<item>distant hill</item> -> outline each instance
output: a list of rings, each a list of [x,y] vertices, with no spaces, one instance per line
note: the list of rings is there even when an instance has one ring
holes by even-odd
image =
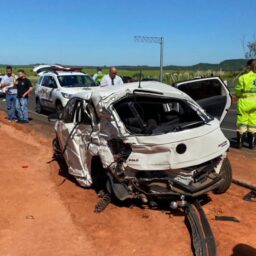
[[[243,68],[246,64],[247,60],[245,59],[234,59],[232,60],[228,60],[222,61],[220,64],[222,68],[223,65],[223,69],[226,70],[239,70]]]
[[[189,66],[184,66],[170,65],[164,66],[165,71],[166,70],[201,70],[203,71],[208,70],[212,70],[217,71],[221,69],[221,70],[226,71],[237,71],[242,69],[245,65],[247,60],[245,59],[231,59],[229,60],[225,60],[217,64],[203,63],[199,63],[195,65]],[[121,65],[117,66],[119,69],[132,70],[144,70],[142,69],[149,70],[157,69],[160,67],[158,66],[148,66],[144,65],[140,66],[134,66]]]
[[[225,60],[217,64],[205,63],[199,63],[195,65],[189,66],[184,66],[170,65],[164,66],[164,70],[201,70],[203,71],[208,70],[212,70],[216,71],[220,70],[227,71],[236,71],[240,70],[244,67],[246,63],[246,59],[231,59],[229,60]],[[159,69],[159,66],[149,66],[145,65],[137,66],[120,65],[116,66],[118,69],[129,70],[152,70]],[[30,68],[33,66],[40,65],[38,64],[33,64],[29,65],[13,65],[13,67],[25,67]],[[80,67],[96,69],[96,66],[82,66]],[[0,63],[0,68],[3,68],[7,65],[1,64]],[[108,68],[108,66],[104,66],[103,68]],[[63,65],[66,66],[73,66],[71,65]],[[62,65],[64,64],[60,64],[58,65]]]
[[[185,70],[183,69],[190,70],[216,70],[231,71],[235,71],[240,70],[244,67],[246,63],[246,59],[233,59],[229,60],[225,60],[219,63],[220,64],[201,63],[195,65],[189,66],[172,66],[174,65],[165,66],[164,69],[170,69]]]

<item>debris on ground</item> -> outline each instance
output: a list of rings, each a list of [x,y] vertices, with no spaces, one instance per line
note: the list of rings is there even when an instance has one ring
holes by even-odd
[[[105,193],[102,198],[98,201],[95,207],[95,208],[94,212],[99,213],[105,210],[108,205],[110,204],[111,200],[111,198],[109,194],[107,193]]]
[[[220,221],[227,221],[238,222],[239,224],[240,220],[233,216],[224,216],[216,215],[215,218],[215,220]]]
[[[256,191],[252,191],[254,190],[251,191],[244,196],[243,199],[243,200],[252,202],[256,202]]]

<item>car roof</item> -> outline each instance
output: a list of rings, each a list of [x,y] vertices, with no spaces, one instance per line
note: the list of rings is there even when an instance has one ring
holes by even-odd
[[[52,72],[54,71],[48,71],[50,72],[46,72],[41,75],[41,76],[48,75],[54,75],[63,76],[78,75],[88,75],[82,72],[72,71],[56,71]]]
[[[52,75],[60,75],[62,76],[67,75],[65,76],[74,75],[88,75],[82,72],[81,71],[82,67],[65,67],[58,65],[51,65],[45,64],[43,65],[39,65],[33,68],[33,71],[37,73],[39,76]]]
[[[129,83],[119,86],[114,86],[100,87],[95,90],[88,91],[75,94],[73,97],[78,97],[87,100],[90,98],[94,99],[97,98],[105,98],[111,95],[116,94],[125,94],[128,92],[132,93],[135,92],[143,93],[154,96],[158,95],[160,96],[175,97],[184,99],[185,98],[190,98],[186,94],[179,90],[167,84],[155,81],[145,81],[141,82],[135,82]]]

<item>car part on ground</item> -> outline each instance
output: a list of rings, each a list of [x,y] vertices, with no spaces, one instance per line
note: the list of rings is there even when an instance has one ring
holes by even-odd
[[[211,228],[204,212],[199,202],[195,201],[193,204],[188,204],[185,210],[186,216],[186,220],[189,222],[191,230],[192,242],[194,250],[195,255],[198,256],[216,256],[217,254],[216,243]]]
[[[238,222],[239,224],[240,220],[233,216],[224,216],[216,215],[215,218],[215,220],[220,221],[227,221]]]
[[[233,179],[232,182],[235,184],[251,190],[251,191],[244,196],[243,199],[246,201],[256,202],[256,185],[254,184],[249,183],[245,181],[237,179]]]
[[[250,191],[250,192],[243,197],[243,198],[245,201],[256,202],[256,191]]]
[[[256,191],[256,185],[245,181],[243,180],[233,178],[232,181],[234,184],[238,185],[251,190],[254,191]]]
[[[95,208],[94,212],[99,213],[105,210],[105,209],[111,202],[111,195],[109,193],[105,193],[102,198],[98,201],[95,207]]]

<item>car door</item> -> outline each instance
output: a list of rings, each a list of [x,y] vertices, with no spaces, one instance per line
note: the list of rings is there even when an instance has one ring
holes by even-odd
[[[203,78],[191,80],[186,81],[178,83],[174,85],[175,87],[189,95],[193,99],[209,114],[218,119],[222,122],[227,112],[231,105],[231,96],[224,82],[218,77],[212,77],[210,78]]]
[[[48,84],[48,88],[47,95],[46,95],[48,103],[48,107],[52,109],[55,109],[55,107],[56,91],[58,87],[54,77],[53,76],[49,76]]]
[[[42,106],[49,107],[49,104],[48,97],[50,89],[48,85],[49,83],[49,76],[44,76],[41,82],[41,85],[38,91],[39,96],[40,98],[40,102]]]
[[[46,76],[48,75],[44,76],[41,82],[41,85],[38,91],[39,96],[40,94],[40,99],[41,105],[46,107],[49,108],[54,108],[54,92],[57,88],[57,84],[55,80],[52,76]]]
[[[88,174],[87,161],[87,149],[90,142],[90,135],[92,132],[92,127],[90,118],[86,110],[87,103],[83,100],[79,98],[72,98],[67,104],[63,111],[61,118],[57,125],[57,134],[63,154],[69,168],[69,173],[77,177],[86,177]]]

